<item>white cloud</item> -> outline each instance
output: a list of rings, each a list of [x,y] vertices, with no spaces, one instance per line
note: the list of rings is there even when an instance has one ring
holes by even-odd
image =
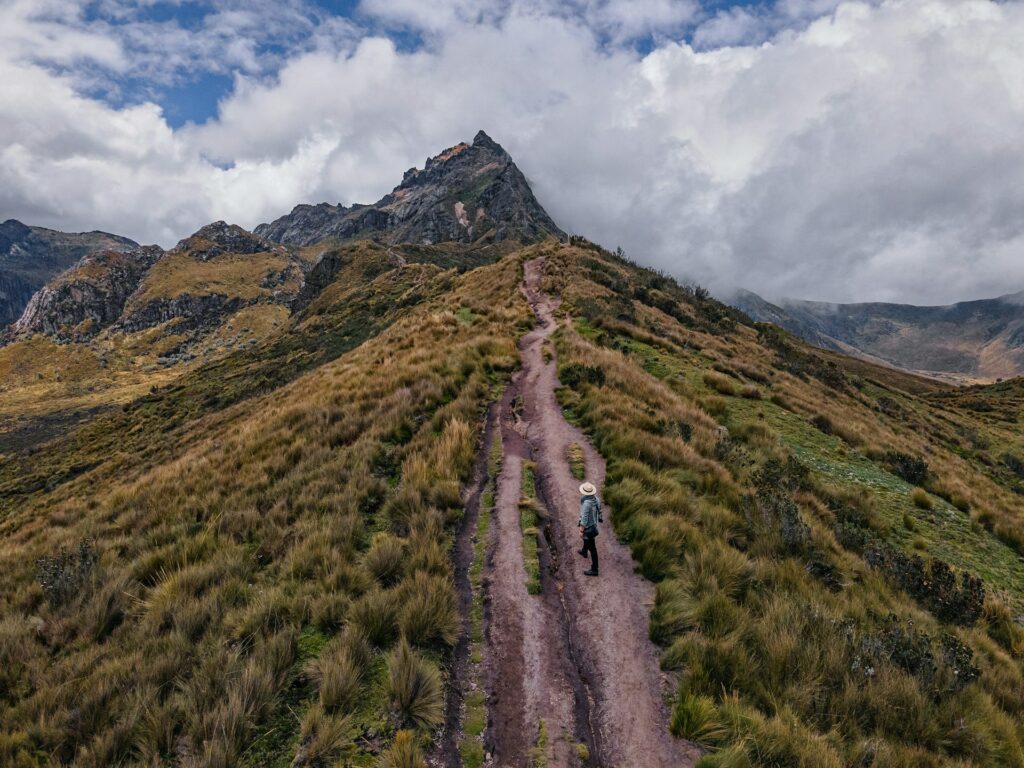
[[[63,228],[101,228],[167,244],[217,217],[252,226],[305,201],[371,202],[397,183],[403,170],[482,127],[511,151],[557,222],[645,261],[723,292],[738,284],[768,294],[835,300],[871,299],[945,302],[1024,288],[1024,154],[1018,144],[1024,109],[1024,5],[983,0],[782,0],[770,11],[702,16],[690,2],[496,0],[425,5],[398,0],[364,0],[361,17],[381,34],[394,24],[426,32],[428,46],[408,53],[380,35],[357,39],[351,23],[317,19],[315,30],[302,34],[281,67],[269,67],[242,30],[259,23],[235,5],[203,28],[223,47],[222,66],[236,74],[236,87],[214,121],[173,131],[153,104],[116,109],[81,95],[80,72],[94,66],[114,73],[148,58],[122,31],[112,37],[81,20],[74,3],[47,0],[47,14],[29,19],[22,0],[0,2],[0,215]],[[651,54],[640,56],[628,41],[648,34],[659,42]],[[48,38],[55,46],[49,62],[25,53]],[[680,29],[695,23],[694,45],[671,41]],[[196,49],[183,40],[181,68]],[[297,18],[313,18],[296,3]]]

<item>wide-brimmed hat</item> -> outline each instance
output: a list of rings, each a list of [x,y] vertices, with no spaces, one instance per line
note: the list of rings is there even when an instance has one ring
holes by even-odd
[[[581,495],[587,496],[596,494],[596,487],[592,484],[588,482],[584,482],[579,488]]]

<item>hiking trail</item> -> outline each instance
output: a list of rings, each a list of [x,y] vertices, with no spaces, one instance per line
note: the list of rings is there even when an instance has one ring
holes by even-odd
[[[700,751],[693,745],[673,738],[668,730],[667,677],[660,671],[657,650],[648,637],[649,610],[653,602],[653,586],[636,573],[628,547],[616,541],[607,506],[598,545],[602,575],[596,578],[582,575],[590,562],[578,556],[579,481],[573,477],[567,456],[571,443],[582,446],[587,478],[602,490],[606,463],[582,431],[567,422],[556,399],[557,360],[547,339],[557,328],[555,313],[559,302],[542,291],[544,256],[526,262],[521,288],[539,323],[519,343],[522,366],[500,401],[497,415],[502,451],[485,573],[486,596],[484,665],[488,712],[485,740],[489,765],[504,768],[532,765],[655,768],[680,768],[693,765]],[[541,514],[539,554],[542,573],[540,594],[529,595],[520,514],[523,463],[530,460],[536,464],[536,492]]]

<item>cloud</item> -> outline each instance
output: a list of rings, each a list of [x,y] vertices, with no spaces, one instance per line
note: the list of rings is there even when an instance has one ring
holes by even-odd
[[[364,0],[354,21],[333,19],[296,2],[293,44],[263,51],[257,19],[239,6],[219,6],[228,16],[202,22],[203,44],[236,79],[215,120],[171,130],[157,105],[145,102],[122,108],[88,97],[80,79],[146,67],[149,55],[130,36],[89,22],[75,3],[46,0],[46,14],[27,15],[27,3],[0,1],[0,87],[0,216],[66,228],[102,228],[167,244],[218,217],[251,227],[306,201],[374,201],[427,156],[484,128],[514,155],[548,210],[564,228],[625,249],[634,259],[708,285],[721,295],[740,285],[773,297],[941,302],[1009,292],[1024,287],[1024,159],[1018,136],[1024,113],[1024,4],[972,0],[781,0],[768,9],[709,12],[690,2],[454,0],[427,6],[402,0]],[[171,35],[159,45],[184,52],[166,71],[182,71],[199,45]],[[400,27],[425,35],[425,44],[410,50],[389,38]],[[122,24],[151,24],[136,6],[122,8]],[[45,61],[29,52],[47,39],[55,45]],[[633,41],[644,36],[655,42],[649,53],[639,54]]]

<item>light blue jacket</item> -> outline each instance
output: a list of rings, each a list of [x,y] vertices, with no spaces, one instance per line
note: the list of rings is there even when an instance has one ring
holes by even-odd
[[[600,501],[598,497],[594,495],[581,497],[581,502],[579,524],[585,529],[592,525],[596,526],[599,522],[601,509]]]

